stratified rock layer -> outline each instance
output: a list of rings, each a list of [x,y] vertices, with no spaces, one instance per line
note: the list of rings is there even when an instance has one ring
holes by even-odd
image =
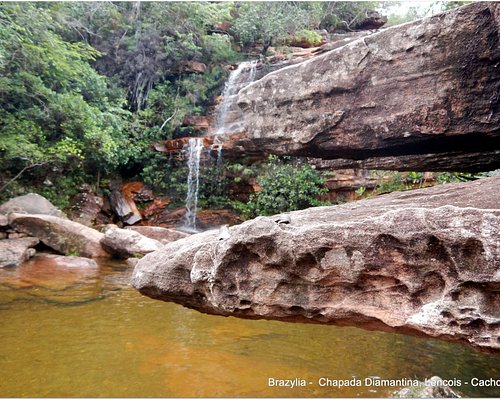
[[[500,352],[500,176],[493,177],[463,184],[450,184],[406,192],[400,192],[338,206],[312,208],[290,213],[291,224],[277,224],[274,217],[261,217],[230,228],[230,238],[218,241],[218,231],[210,231],[182,239],[144,257],[136,266],[132,284],[142,293],[153,298],[176,302],[203,312],[228,316],[357,326],[366,328],[428,336],[467,343],[484,351]]]
[[[391,28],[366,36],[304,62],[278,70],[247,86],[239,92],[238,104],[243,111],[244,121],[242,131],[226,136],[224,146],[227,154],[238,152],[253,152],[308,156],[327,159],[342,159],[343,168],[355,167],[383,169],[412,170],[485,171],[500,167],[500,67],[499,25],[500,17],[500,3],[485,2],[473,4],[419,21]],[[352,160],[358,165],[351,165],[345,160]],[[366,165],[356,162],[369,159]]]

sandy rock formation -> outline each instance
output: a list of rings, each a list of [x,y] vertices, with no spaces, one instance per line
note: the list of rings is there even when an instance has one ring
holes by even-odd
[[[41,242],[53,249],[63,254],[70,255],[78,254],[79,256],[92,258],[109,257],[109,254],[101,247],[100,240],[105,236],[101,232],[76,222],[50,215],[34,214],[23,214],[11,213],[9,216],[9,225],[18,232],[25,233],[40,239]]]
[[[427,336],[465,343],[485,351],[500,352],[500,243],[500,203],[499,199],[500,175],[468,183],[440,185],[430,188],[390,194],[338,206],[318,207],[290,213],[290,223],[277,224],[274,217],[261,217],[230,228],[230,237],[220,241],[216,230],[194,235],[170,244],[140,260],[134,271],[133,284],[140,292],[150,297],[179,303],[206,313],[247,318],[344,325]]]
[[[157,250],[162,247],[162,243],[159,241],[145,236],[135,231],[126,229],[121,229],[117,227],[109,227],[105,232],[104,236],[100,242],[106,251],[118,258],[126,258],[145,255],[146,254]]]
[[[500,100],[499,91],[500,69],[496,67],[500,58],[499,33],[500,3],[479,2],[428,18],[377,32],[305,61],[273,72],[239,91],[238,104],[243,111],[244,125],[241,133],[226,135],[224,146],[227,152],[255,152],[357,161],[370,159],[369,165],[343,165],[338,168],[373,168],[428,171],[432,170],[469,171],[490,170],[500,167]]]

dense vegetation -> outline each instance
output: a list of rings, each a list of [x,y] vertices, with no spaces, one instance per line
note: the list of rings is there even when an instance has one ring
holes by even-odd
[[[317,28],[332,31],[346,30],[366,10],[380,6],[379,2],[276,2],[269,3],[221,2],[58,2],[44,3],[14,2],[0,4],[0,200],[29,191],[39,192],[63,208],[83,183],[90,183],[98,192],[114,177],[143,180],[158,193],[169,193],[178,202],[184,198],[186,170],[182,163],[171,161],[153,150],[151,142],[196,134],[182,125],[185,115],[206,115],[227,78],[229,64],[264,54],[273,46],[283,45],[298,39],[318,40]],[[316,204],[314,198],[322,192],[322,177],[306,167],[284,162],[274,171],[289,187],[285,203],[297,208]],[[242,211],[241,205],[232,201],[223,193],[234,165],[227,165],[223,174],[214,167],[204,173],[214,175],[202,180],[201,203],[205,208],[227,206],[230,202]],[[264,192],[253,197],[250,206],[242,210],[248,215],[280,211],[268,200],[277,194],[271,183],[276,177],[259,176],[258,169],[243,167],[260,182]],[[204,64],[201,70],[193,71],[193,63]],[[290,176],[295,176],[300,182],[290,182]]]

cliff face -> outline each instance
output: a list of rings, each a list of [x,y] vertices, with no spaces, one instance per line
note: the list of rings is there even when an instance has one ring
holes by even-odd
[[[225,146],[229,151],[264,152],[279,154],[308,156],[327,159],[339,159],[340,167],[361,167],[391,169],[473,171],[500,168],[500,65],[499,27],[500,17],[500,3],[475,3],[452,11],[369,35],[298,64],[275,71],[239,91],[238,104],[244,114],[244,133],[225,136]]]
[[[484,351],[500,352],[500,243],[500,204],[498,192],[500,175],[466,184],[450,184],[406,192],[401,192],[337,206],[312,208],[290,213],[290,223],[278,223],[274,217],[260,217],[229,229],[230,237],[219,240],[218,231],[210,231],[182,239],[146,256],[137,264],[133,277],[133,286],[147,296],[184,305],[206,313],[247,318],[260,318],[287,321],[347,325],[428,336],[466,343]]]

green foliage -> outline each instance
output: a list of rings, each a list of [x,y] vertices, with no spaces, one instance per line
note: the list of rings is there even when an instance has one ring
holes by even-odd
[[[299,41],[297,42],[303,41],[311,44],[312,45],[319,45],[322,41],[322,36],[317,33],[313,31],[302,29],[295,33],[293,39],[295,41]]]
[[[251,196],[249,201],[246,205],[240,202],[233,202],[233,207],[240,212],[246,217],[254,217],[260,215],[270,215],[293,210],[303,209],[312,206],[328,205],[317,198],[328,191],[325,187],[325,179],[309,165],[298,161],[293,161],[289,158],[285,158],[281,159],[275,156],[270,156],[267,162],[263,167],[263,173],[256,178],[261,187],[261,191]]]
[[[275,42],[284,40],[288,38],[300,29],[307,29],[310,25],[307,10],[301,7],[299,3],[291,2],[242,2],[235,5],[235,12],[237,16],[234,20],[231,31],[243,47],[247,47],[258,42],[263,43],[263,48],[262,53],[266,53],[267,49]]]
[[[320,28],[330,31],[334,31],[341,30],[339,31],[349,30],[349,27],[363,18],[367,10],[374,10],[378,8],[381,2],[376,1],[357,1],[353,2],[339,1],[320,2],[322,9],[320,14],[321,16],[321,20],[319,24]]]
[[[111,102],[108,96],[105,78],[97,74],[90,64],[100,53],[83,42],[71,43],[63,40],[57,31],[61,27],[49,10],[31,3],[3,3],[0,7],[0,54],[5,55],[0,66],[0,157],[3,161],[0,171],[0,176],[9,177],[13,174],[33,168],[43,169],[49,174],[49,167],[63,170],[74,164],[82,167],[81,173],[94,171],[98,168],[109,171],[127,160],[119,149],[124,136],[121,104]]]
[[[456,172],[447,172],[439,173],[437,177],[437,181],[442,184],[446,183],[461,182],[465,182],[492,176],[500,172],[500,170],[497,170],[489,172],[474,173]]]

